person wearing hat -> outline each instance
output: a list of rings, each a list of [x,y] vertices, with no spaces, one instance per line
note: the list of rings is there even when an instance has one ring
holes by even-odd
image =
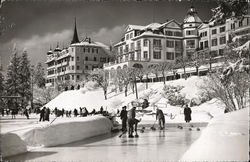
[[[120,118],[122,121],[122,131],[126,131],[127,129],[127,113],[126,106],[124,106],[123,105],[122,110],[120,114]]]
[[[187,103],[184,109],[184,114],[186,123],[189,123],[191,120],[191,114],[192,112],[190,106],[189,108]]]
[[[157,107],[156,112],[156,120],[158,120],[159,124],[160,130],[163,130],[165,126],[165,117],[162,110]]]

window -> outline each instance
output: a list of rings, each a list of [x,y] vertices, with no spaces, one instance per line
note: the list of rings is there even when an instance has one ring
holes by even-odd
[[[220,37],[220,44],[225,44],[226,42],[226,37],[224,36],[222,37]]]
[[[239,27],[242,27],[242,23],[243,25],[242,21],[239,21]]]
[[[187,43],[186,48],[195,48],[195,40],[187,40],[186,43],[186,45]]]
[[[77,56],[77,61],[79,61],[79,56]]]
[[[223,56],[222,55],[224,54],[224,50],[223,49],[219,49],[219,55]]]
[[[74,52],[74,48],[70,48],[72,49],[72,52]]]
[[[212,30],[212,35],[217,34],[217,30],[215,29]]]
[[[72,80],[74,80],[74,75],[72,75]]]
[[[127,44],[125,47],[125,52],[128,52],[129,46]]]
[[[98,49],[96,49],[96,53],[98,53]]]
[[[120,49],[120,54],[124,53],[123,52],[123,47],[122,46],[118,49]]]
[[[175,33],[174,31],[174,36],[182,36],[182,33],[177,31]]]
[[[88,69],[88,66],[86,64],[85,69],[89,70]]]
[[[196,30],[187,30],[186,33],[186,35],[196,35],[197,31],[196,33]]]
[[[159,51],[154,51],[153,54],[153,58],[156,59],[161,59],[161,52]]]
[[[77,66],[77,70],[80,70],[80,68],[81,67]]]
[[[144,38],[143,45],[145,47],[149,46],[148,45],[148,41],[145,39]]]
[[[167,60],[174,60],[174,53],[172,52],[166,52],[166,56]]]
[[[211,56],[212,57],[216,57],[217,55],[217,50],[213,51],[210,52]],[[217,40],[217,39],[216,38],[216,40]]]
[[[175,48],[178,49],[182,49],[182,42],[180,41],[175,41]]]
[[[83,48],[83,52],[85,53],[85,48]]]
[[[171,36],[173,36],[173,32],[171,31],[166,31],[166,35]]]
[[[78,76],[77,74],[77,80],[81,79],[80,78],[79,74]]]
[[[212,40],[212,46],[217,46],[217,38],[213,39]]]
[[[225,26],[221,27],[220,28],[220,33],[225,32]]]
[[[94,57],[94,61],[97,61],[96,57]]]
[[[129,38],[129,34],[126,35],[126,40],[130,39]]]
[[[74,57],[71,57],[71,61],[74,61]]]
[[[133,33],[130,33],[130,39],[133,38]]]
[[[143,54],[143,58],[146,59],[148,58],[148,51],[144,51]]]
[[[203,49],[203,42],[200,42],[200,49]]]
[[[85,60],[88,61],[88,57],[85,57]]]
[[[130,45],[130,49],[133,50],[134,50],[135,46],[134,43],[131,43]]]
[[[205,48],[208,48],[208,41],[205,41]]]
[[[173,48],[174,46],[174,41],[168,40],[166,42],[166,46],[169,48]]]
[[[139,47],[140,49],[141,45],[141,41],[139,39],[136,43],[138,48]]]
[[[161,40],[153,39],[153,46],[161,47]]]
[[[74,70],[74,65],[73,66],[72,64],[71,69]]]
[[[92,52],[93,54],[95,49],[93,48],[92,48]]]
[[[235,23],[232,23],[231,25],[231,29],[235,29]]]
[[[90,48],[87,48],[88,52],[89,54],[90,52]]]
[[[247,18],[247,25],[249,25],[249,18]]]
[[[176,58],[178,58],[182,57],[182,53],[177,53],[176,51],[175,56],[176,54]]]

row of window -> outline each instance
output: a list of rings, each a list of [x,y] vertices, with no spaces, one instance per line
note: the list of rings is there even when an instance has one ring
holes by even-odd
[[[168,29],[165,33],[165,35],[170,36],[175,36],[182,37],[182,32],[178,31],[170,31]]]
[[[97,48],[91,48],[85,47],[87,48],[83,47],[85,48],[76,48],[79,49],[79,52],[83,52],[86,53],[84,52],[90,53],[90,52],[94,53],[98,53],[99,51],[99,49]],[[74,48],[72,48],[72,52],[74,52]]]
[[[180,57],[181,55],[181,53],[167,52],[166,53],[166,59],[169,60],[174,60],[175,59],[175,55],[176,53],[176,57]],[[153,54],[153,58],[156,59],[161,59],[162,57],[161,51],[154,51]]]
[[[198,31],[196,30],[187,30],[186,33],[186,35],[197,35]]]

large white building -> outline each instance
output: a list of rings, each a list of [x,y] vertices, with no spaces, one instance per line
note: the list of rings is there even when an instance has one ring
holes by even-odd
[[[114,45],[114,48],[116,52],[116,58],[114,62],[109,62],[108,64],[104,64],[104,68],[108,70],[126,67],[148,67],[153,64],[157,64],[161,62],[174,62],[180,55],[191,59],[196,53],[207,58],[211,55],[215,57],[219,55],[223,55],[226,44],[234,35],[246,35],[250,33],[249,20],[249,16],[245,16],[241,21],[234,19],[228,19],[222,24],[205,23],[200,19],[196,10],[194,7],[190,7],[184,19],[183,23],[180,23],[175,20],[168,21],[162,24],[158,23],[152,23],[146,26],[136,25],[128,25],[124,31],[124,35],[120,42]],[[249,40],[249,36],[245,39]]]
[[[88,73],[92,70],[96,68],[103,68],[103,64],[112,61],[112,56],[109,47],[101,43],[91,41],[91,38],[86,38],[79,42],[76,26],[76,22],[75,24],[73,39],[72,38],[71,44],[68,48],[60,49],[58,45],[54,50],[50,49],[47,53],[47,62],[46,60],[47,68],[47,79],[46,86],[54,86],[56,82],[61,81],[69,80],[74,83],[84,78],[86,73]]]

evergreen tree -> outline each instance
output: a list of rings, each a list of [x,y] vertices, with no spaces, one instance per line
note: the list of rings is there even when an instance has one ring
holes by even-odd
[[[33,72],[35,72],[33,78],[34,76],[34,83],[40,88],[45,87],[45,83],[46,81],[44,76],[45,76],[44,70],[42,64],[39,62],[36,67],[35,71]]]
[[[28,105],[28,101],[30,100],[31,96],[31,76],[30,61],[28,59],[27,53],[25,50],[22,54],[20,61],[19,71],[20,71],[18,78],[19,77],[20,84],[19,82],[20,96],[22,97],[21,102],[21,107],[24,108]]]
[[[4,93],[5,88],[3,87],[5,87],[4,84],[4,77],[2,73],[0,71],[0,95],[1,97]]]
[[[20,58],[17,54],[17,50],[15,49],[14,48],[14,53],[10,61],[10,63],[8,67],[7,68],[6,86],[6,95],[9,96],[18,96],[19,92],[20,92],[19,87],[19,82],[20,84],[19,77],[19,72]],[[13,100],[9,100],[7,101],[8,105],[8,108],[12,109],[14,108],[18,108],[18,103]]]

